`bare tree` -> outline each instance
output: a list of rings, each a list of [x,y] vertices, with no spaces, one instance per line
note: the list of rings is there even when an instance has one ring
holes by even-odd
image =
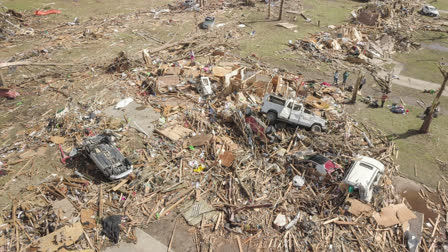
[[[268,3],[268,14],[267,19],[270,19],[271,13],[271,1],[273,0],[269,0]]]
[[[357,95],[359,88],[360,85],[362,80],[365,76],[363,74],[359,74],[357,80],[355,84],[355,88],[354,86],[351,102],[353,104],[355,104],[356,103]]]
[[[392,89],[392,74],[390,73],[385,77],[383,78],[376,75],[372,73],[372,76],[377,83],[380,87],[383,93],[387,94],[391,93]]]
[[[283,12],[284,0],[281,0],[280,7],[279,16],[278,20],[281,20],[282,18]]]
[[[433,101],[431,106],[429,109],[428,113],[425,114],[424,121],[419,131],[421,133],[428,133],[432,121],[433,115],[437,106],[439,106],[440,102],[439,100],[444,91],[445,88],[448,81],[448,71],[440,62],[439,67],[439,69],[444,79],[442,84],[436,96]]]
[[[0,87],[4,86],[5,84],[5,82],[2,74],[0,72]]]

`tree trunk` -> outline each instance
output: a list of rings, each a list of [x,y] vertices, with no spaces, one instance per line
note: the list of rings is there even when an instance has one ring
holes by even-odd
[[[280,21],[282,18],[283,10],[284,0],[281,0],[280,9],[279,16],[278,20]]]
[[[364,76],[364,75],[359,74],[361,75],[359,75],[354,88],[352,96],[351,103],[354,104],[356,103],[357,95],[359,88],[361,82]]]
[[[269,0],[268,3],[268,13],[267,18],[270,19],[271,13],[271,0]]]
[[[424,121],[419,131],[421,133],[428,133],[433,117],[435,110],[440,103],[439,100],[445,88],[448,81],[448,72],[443,72],[441,69],[441,71],[444,76],[443,84],[441,86],[432,104],[428,113],[428,114],[425,115]]]

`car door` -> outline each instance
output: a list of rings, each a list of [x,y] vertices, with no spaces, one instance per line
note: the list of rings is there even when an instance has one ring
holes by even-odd
[[[279,115],[279,118],[283,119],[288,120],[291,113],[292,107],[292,101],[290,100],[288,101],[286,101],[285,105]]]
[[[292,109],[291,115],[289,119],[294,123],[299,124],[300,120],[301,120],[301,116],[302,112],[301,113],[302,108],[302,105],[298,104],[293,104]]]
[[[315,117],[311,114],[312,112],[310,110],[306,109],[305,108],[301,115],[300,122],[300,124],[306,127],[311,127],[313,123],[313,117]]]

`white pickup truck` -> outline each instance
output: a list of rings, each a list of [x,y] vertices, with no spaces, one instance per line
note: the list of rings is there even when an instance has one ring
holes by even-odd
[[[358,156],[350,168],[343,182],[354,188],[356,190],[358,190],[360,199],[367,202],[371,201],[373,194],[374,188],[379,182],[381,178],[384,173],[385,168],[383,164],[377,160],[369,157],[363,156]]]
[[[269,94],[264,97],[261,112],[266,114],[269,122],[282,121],[292,125],[297,125],[305,127],[317,132],[321,132],[322,130],[326,130],[326,125],[327,121],[319,116],[315,115],[308,109],[304,108],[303,104],[299,103],[293,99],[285,99],[281,97]]]

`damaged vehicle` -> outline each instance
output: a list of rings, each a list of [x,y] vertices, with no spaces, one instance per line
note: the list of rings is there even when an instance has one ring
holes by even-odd
[[[200,24],[200,28],[203,29],[211,29],[214,25],[215,21],[215,17],[211,17],[209,16],[207,17],[206,17],[204,21]]]
[[[88,156],[95,164],[102,173],[110,180],[115,180],[120,179],[126,177],[133,171],[133,167],[131,161],[122,154],[113,143],[113,136],[108,135],[104,134],[100,134],[95,136],[89,137],[83,140],[83,150],[86,156]]]
[[[269,94],[264,97],[261,112],[266,114],[267,120],[271,123],[278,121],[284,122],[294,126],[300,126],[313,130],[311,131],[320,132],[326,130],[327,121],[319,116],[313,114],[311,110],[305,108],[304,105],[298,102],[293,99],[285,99],[281,97],[274,95]]]
[[[331,174],[337,170],[341,170],[341,166],[334,162],[330,159],[326,157],[319,154],[317,154],[308,158],[308,161],[312,162],[314,165],[316,169],[321,175],[325,175],[327,174],[331,176]]]
[[[200,80],[199,85],[198,83],[197,89],[198,93],[202,95],[203,96],[209,96],[213,94],[213,91],[210,79],[208,78],[210,77],[201,77]]]
[[[439,17],[439,12],[436,7],[429,5],[424,5],[421,10],[420,13],[420,14],[433,17]]]
[[[263,142],[268,142],[272,143],[276,141],[276,140],[280,140],[279,136],[277,136],[273,127],[272,126],[268,126],[260,119],[252,115],[252,111],[250,108],[246,108],[245,111],[245,122],[249,133],[256,138]]]
[[[363,156],[358,156],[353,163],[350,168],[343,182],[349,186],[349,191],[353,190],[354,194],[359,194],[359,198],[364,201],[369,203],[373,196],[374,191],[374,187],[378,184],[384,173],[385,167],[382,163],[375,159],[369,157]]]

